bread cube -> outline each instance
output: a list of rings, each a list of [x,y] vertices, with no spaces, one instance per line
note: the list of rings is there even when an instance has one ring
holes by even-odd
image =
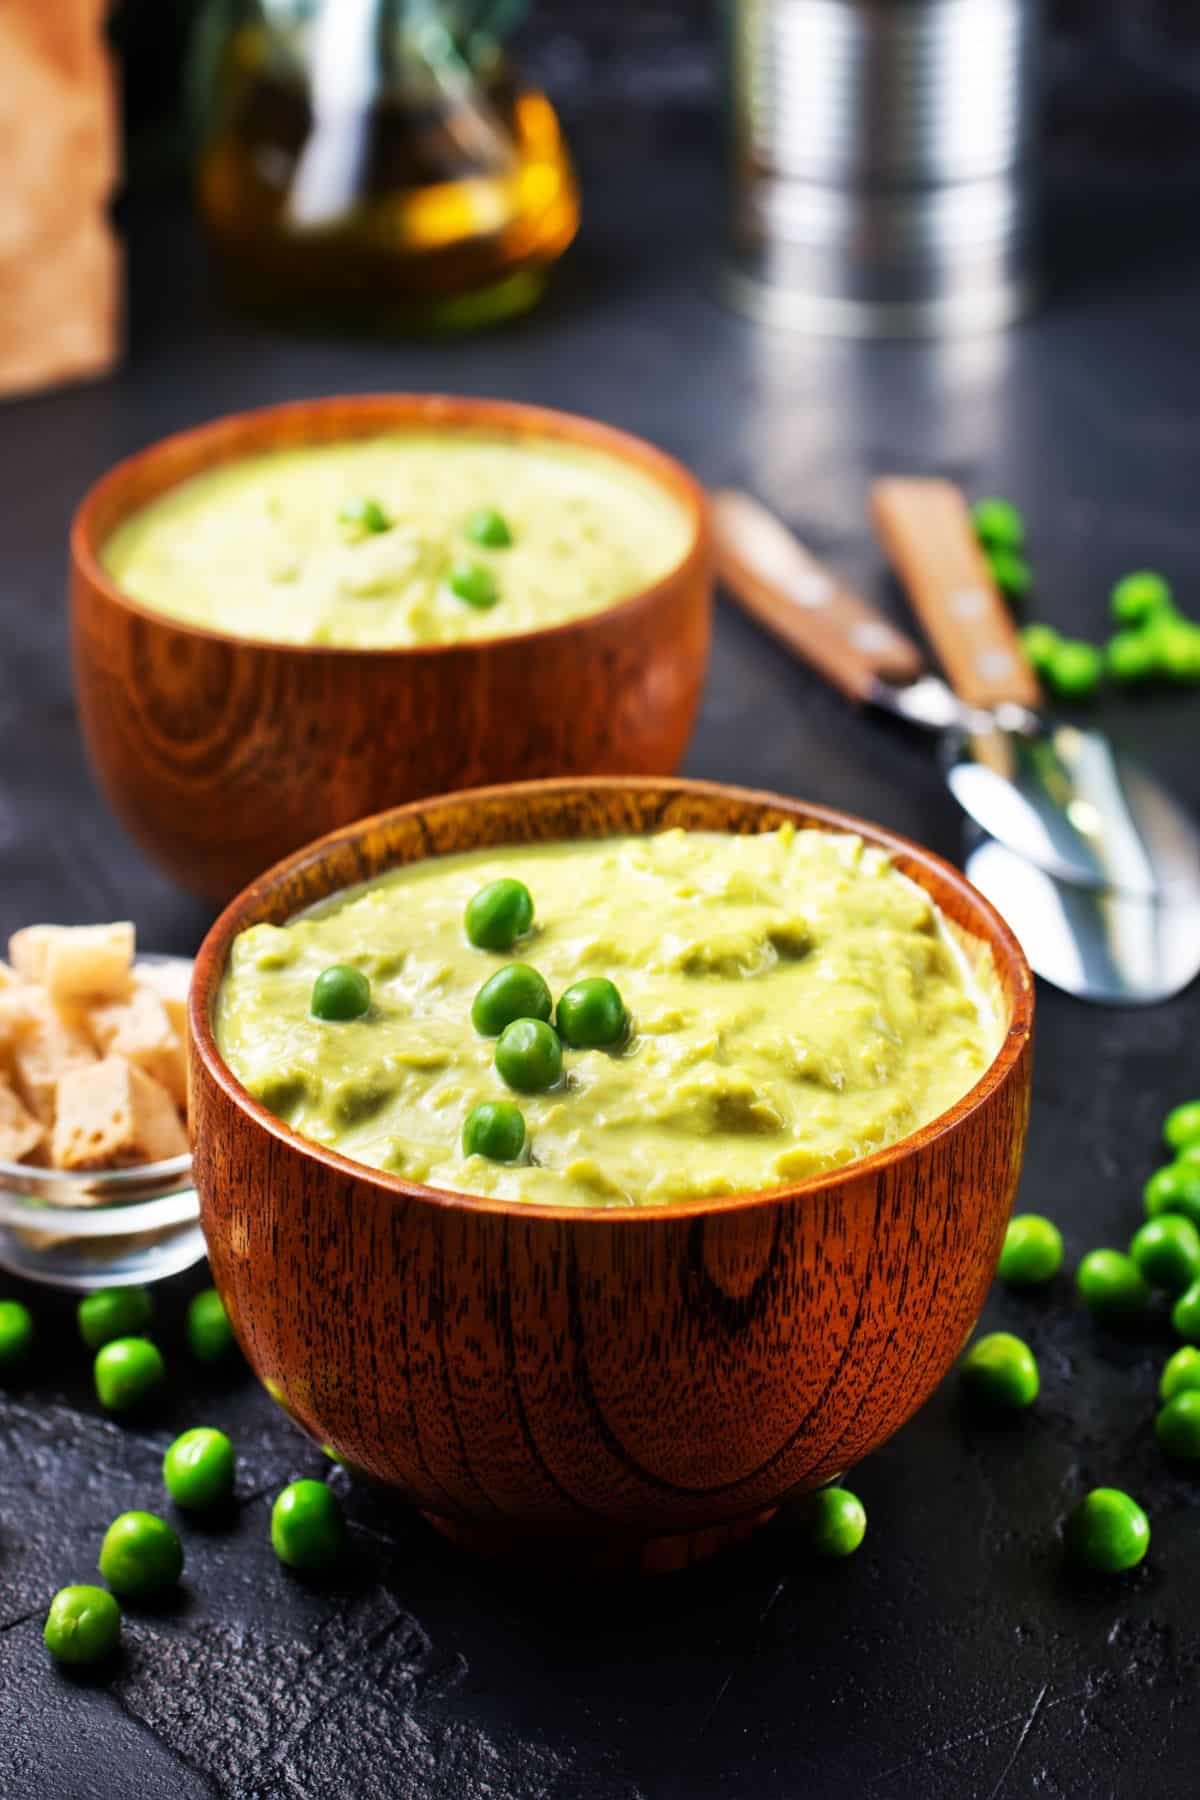
[[[47,1126],[54,1125],[57,1087],[60,1078],[70,1072],[96,1063],[97,1055],[88,1035],[74,1019],[60,1012],[46,997],[35,990],[31,996],[28,1014],[14,1038],[10,1052],[12,1084],[25,1107]],[[25,994],[30,990],[8,990]]]
[[[110,1055],[90,1066],[73,1070],[62,1076],[58,1084],[56,1115],[52,1144],[53,1166],[69,1170],[94,1170],[161,1161],[186,1151],[189,1143],[172,1097],[165,1088],[119,1056]]]
[[[172,1026],[184,1046],[187,1040],[187,1005],[192,969],[191,963],[171,963],[159,964],[136,962],[133,971],[135,986],[144,986],[154,991],[162,1001]]]
[[[15,932],[9,941],[9,954],[14,970],[23,980],[43,986],[58,1005],[122,998],[130,991],[135,939],[134,924],[126,921],[103,925],[70,926],[34,925]]]
[[[0,1082],[0,1162],[19,1162],[36,1150],[42,1143],[45,1135],[43,1126],[22,1104],[17,1095],[7,1083]]]
[[[18,1038],[26,1032],[45,1009],[45,998],[41,990],[16,982],[0,987],[0,1060],[6,1065],[10,1061],[12,1049]]]
[[[136,984],[128,998],[92,1007],[86,1015],[87,1028],[102,1055],[114,1054],[122,1056],[167,1089],[180,1107],[186,1106],[187,1092],[186,1060],[182,1043],[172,1026],[162,999],[149,987]]]

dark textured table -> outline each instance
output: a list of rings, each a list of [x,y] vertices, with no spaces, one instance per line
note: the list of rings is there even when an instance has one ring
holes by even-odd
[[[1036,1301],[996,1293],[987,1318],[1026,1333],[1041,1358],[1045,1391],[1033,1414],[1008,1430],[970,1422],[949,1383],[899,1437],[853,1476],[872,1517],[867,1546],[848,1565],[815,1565],[783,1526],[690,1574],[597,1592],[531,1584],[466,1560],[377,1496],[344,1487],[356,1554],[344,1582],[311,1587],[282,1572],[267,1543],[269,1498],[288,1478],[329,1470],[242,1370],[211,1378],[188,1366],[180,1319],[201,1271],[160,1292],[161,1340],[173,1373],[161,1416],[129,1429],[100,1416],[67,1303],[30,1289],[42,1344],[25,1383],[0,1396],[0,1791],[7,1800],[183,1800],[210,1794],[451,1800],[693,1800],[872,1794],[920,1799],[1195,1795],[1200,1738],[1200,1485],[1164,1465],[1152,1442],[1153,1396],[1168,1333],[1129,1343],[1102,1335],[1071,1305],[1067,1279]],[[863,346],[765,336],[718,309],[709,282],[722,198],[710,150],[686,124],[673,133],[623,130],[624,151],[590,163],[587,232],[549,305],[508,333],[451,346],[378,346],[295,339],[229,318],[214,295],[190,227],[178,213],[134,213],[132,359],[114,382],[1,411],[0,925],[134,915],[145,946],[191,951],[207,920],[128,844],[92,789],[72,719],[62,588],[65,526],[80,490],[113,459],[165,431],[228,409],[309,393],[414,386],[509,395],[592,412],[664,443],[710,480],[749,483],[842,566],[893,604],[863,526],[866,482],[883,469],[939,469],[1027,508],[1044,615],[1096,636],[1108,583],[1131,565],[1161,565],[1200,612],[1200,259],[1175,222],[1196,215],[1196,186],[1181,177],[1074,181],[1057,242],[1082,247],[1054,304],[1014,334],[939,347]],[[1197,993],[1147,1012],[1098,1011],[1042,994],[1033,1125],[1022,1202],[1061,1221],[1071,1256],[1132,1231],[1165,1105],[1200,1087]],[[925,744],[881,720],[855,717],[738,616],[724,611],[690,772],[784,789],[879,819],[955,857],[960,825]],[[238,1518],[220,1529],[187,1528],[187,1580],[175,1605],[129,1612],[123,1661],[103,1679],[69,1679],[50,1667],[39,1640],[46,1602],[60,1583],[89,1578],[102,1529],[118,1510],[159,1503],[160,1452],[176,1430],[204,1420],[226,1426],[241,1453]],[[1100,1480],[1129,1487],[1151,1511],[1154,1545],[1142,1570],[1108,1586],[1077,1582],[1062,1570],[1056,1524],[1075,1495]],[[1105,701],[1106,718],[1200,804],[1196,697],[1168,694]]]

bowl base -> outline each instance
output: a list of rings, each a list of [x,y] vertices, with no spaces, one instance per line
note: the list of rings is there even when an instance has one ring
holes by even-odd
[[[442,1536],[471,1553],[516,1566],[535,1564],[539,1571],[581,1576],[648,1575],[673,1573],[703,1562],[721,1550],[744,1540],[773,1519],[778,1508],[770,1507],[754,1514],[691,1532],[671,1535],[632,1534],[591,1539],[531,1530],[509,1529],[459,1521],[427,1511],[422,1516]]]

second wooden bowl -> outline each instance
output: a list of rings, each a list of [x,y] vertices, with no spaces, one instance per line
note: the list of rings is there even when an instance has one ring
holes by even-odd
[[[302,402],[226,418],[163,440],[115,467],[84,497],[71,532],[72,643],[76,692],[84,735],[101,787],[135,838],[177,881],[221,903],[267,865],[340,824],[417,796],[492,782],[558,774],[673,772],[686,748],[702,688],[710,636],[711,581],[705,495],[682,466],[641,440],[584,418],[506,402],[422,395],[383,395]],[[361,650],[279,644],[207,631],[150,611],[120,592],[99,560],[106,541],[126,516],[191,475],[250,454],[412,428],[554,438],[604,452],[639,468],[683,503],[693,522],[690,550],[666,577],[608,609],[542,630],[444,646]]]
[[[672,1567],[749,1530],[783,1499],[823,1483],[879,1446],[927,1397],[962,1348],[990,1286],[1021,1167],[1029,1101],[1033,980],[1012,933],[960,873],[911,843],[849,817],[775,797],[694,782],[554,782],[454,796],[397,810],[335,834],[261,877],[225,911],[200,949],[191,996],[194,1173],[214,1277],[251,1365],[300,1427],[344,1462],[425,1510],[445,1532],[485,1548],[529,1547],[543,1561],[556,1546],[590,1562]],[[539,1206],[439,1192],[365,1167],[300,1137],[251,1098],[218,1054],[212,1014],[235,935],[259,921],[282,922],[316,901],[396,865],[481,845],[650,832],[674,826],[756,833],[788,820],[806,829],[859,831],[934,897],[997,991],[1006,1029],[998,1054],[976,1086],[946,1113],[895,1145],[828,1175],[757,1194],[624,1210]]]

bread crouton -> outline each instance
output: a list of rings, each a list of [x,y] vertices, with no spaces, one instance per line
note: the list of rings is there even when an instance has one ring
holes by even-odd
[[[13,968],[7,963],[0,959],[0,991],[19,983],[20,979]]]
[[[111,1168],[164,1160],[187,1151],[187,1136],[171,1096],[166,1089],[119,1056],[109,1056],[88,1067],[76,1069],[62,1076],[58,1084],[56,1117],[52,1143],[52,1160],[55,1167],[72,1170]]]
[[[10,1053],[12,1084],[24,1105],[47,1126],[54,1126],[57,1082],[67,1073],[96,1063],[97,1056],[90,1039],[80,1025],[58,1011],[44,995],[37,993],[31,1003],[30,1016],[14,1039]]]
[[[9,941],[9,954],[14,970],[23,980],[43,986],[58,1005],[122,998],[130,991],[135,939],[134,924],[126,921],[103,925],[68,926],[34,925],[15,932]]]
[[[43,1126],[22,1104],[19,1098],[7,1084],[0,1082],[0,1162],[17,1162],[30,1155],[42,1143],[45,1134]]]
[[[45,998],[41,990],[18,982],[0,988],[0,1061],[7,1065],[17,1039],[27,1031],[45,1009]]]
[[[120,1055],[165,1087],[180,1106],[185,1106],[187,1097],[186,1060],[182,1044],[172,1026],[163,1002],[151,988],[137,984],[127,999],[105,1003],[90,1009],[86,1015],[86,1025],[100,1053]]]
[[[135,962],[133,973],[135,985],[151,988],[162,1001],[172,1026],[184,1046],[187,1040],[187,1005],[192,969],[190,962],[166,962],[165,964]]]

